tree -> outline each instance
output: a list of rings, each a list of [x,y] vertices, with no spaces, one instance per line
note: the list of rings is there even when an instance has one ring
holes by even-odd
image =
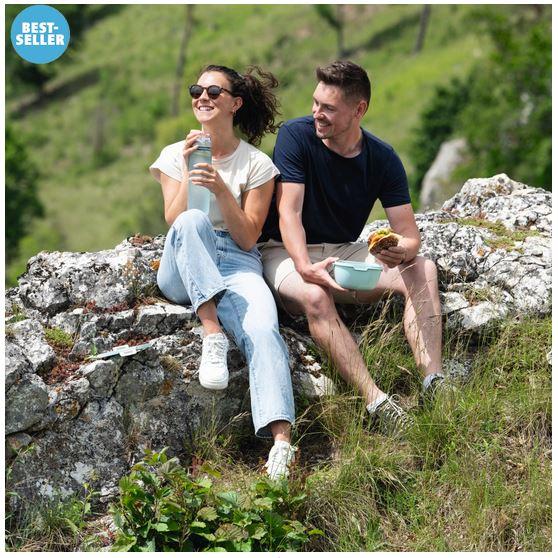
[[[24,5],[10,4],[5,6],[5,19],[6,25],[5,44],[6,74],[8,78],[6,84],[13,94],[29,91],[35,91],[41,94],[47,81],[55,75],[58,64],[63,63],[67,59],[64,55],[57,61],[46,64],[33,64],[22,59],[15,51],[11,43],[10,33],[12,24],[17,15],[28,6]],[[85,31],[96,22],[122,9],[123,5],[109,4],[110,5],[56,4],[56,9],[62,13],[66,19],[70,28],[70,48],[74,49],[79,47],[82,38]]]
[[[338,5],[335,7],[331,5],[323,5],[315,5],[314,7],[319,16],[336,32],[337,44],[337,54],[338,58],[343,58],[346,53],[344,42],[344,29],[345,25],[344,12],[344,5]]]
[[[9,263],[17,254],[20,241],[25,234],[29,231],[29,227],[33,219],[44,215],[44,209],[38,197],[37,190],[37,181],[39,177],[39,172],[28,156],[26,148],[20,138],[16,137],[16,133],[11,125],[7,125],[5,136],[5,158],[6,178],[5,182],[6,218],[6,258]]]
[[[454,135],[466,138],[472,156],[470,165],[461,169],[462,173],[478,176],[490,176],[504,172],[514,179],[536,186],[551,189],[552,110],[551,101],[551,29],[550,6],[510,6],[506,11],[493,7],[486,7],[476,10],[472,16],[484,35],[489,37],[493,47],[487,57],[479,62],[463,82],[454,79],[448,87],[438,88],[422,115],[411,150],[415,171],[411,184],[415,193],[419,192],[424,175],[434,159],[442,142]]]
[[[422,50],[427,30],[431,12],[431,6],[427,4],[422,8],[419,30],[413,53],[416,54]]]
[[[184,69],[186,62],[186,54],[187,48],[192,32],[193,27],[195,22],[193,13],[194,11],[194,5],[188,3],[185,7],[185,20],[180,48],[178,57],[173,94],[173,98],[171,112],[172,116],[177,116],[179,112],[179,108],[180,92],[183,86]]]
[[[450,137],[458,126],[458,117],[468,103],[469,97],[469,88],[467,82],[453,78],[448,86],[440,86],[436,88],[433,96],[421,114],[419,127],[414,130],[414,137],[411,147],[411,155],[414,165],[414,171],[410,186],[418,197],[424,177],[435,158],[443,142]]]
[[[475,14],[476,20],[483,24],[493,44],[493,49],[488,59],[472,73],[470,99],[460,118],[461,125],[472,151],[478,169],[486,175],[505,172],[517,180],[539,187],[551,189],[551,151],[552,119],[551,70],[552,66],[551,7],[518,6],[513,10],[502,11],[484,7]]]

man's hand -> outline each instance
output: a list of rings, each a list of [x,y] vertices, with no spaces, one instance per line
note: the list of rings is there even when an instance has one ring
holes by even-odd
[[[400,245],[397,245],[380,251],[380,253],[375,255],[375,258],[389,268],[393,268],[403,263],[406,259],[406,248]]]
[[[303,268],[298,270],[304,281],[321,285],[332,289],[339,292],[348,292],[348,290],[343,288],[335,282],[328,272],[328,268],[339,258],[335,257],[330,257],[314,264],[310,264]]]

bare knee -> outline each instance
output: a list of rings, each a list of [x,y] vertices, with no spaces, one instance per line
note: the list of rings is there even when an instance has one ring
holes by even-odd
[[[326,288],[316,284],[308,284],[305,285],[301,301],[305,312],[309,319],[314,319],[326,317],[331,313],[335,306],[333,298]]]
[[[437,268],[435,263],[431,260],[427,258],[421,258],[424,271],[425,280],[430,282],[433,281],[437,282]]]
[[[407,296],[437,287],[437,268],[435,263],[431,260],[422,256],[418,256],[401,271],[401,276],[403,280],[401,287],[401,294]]]

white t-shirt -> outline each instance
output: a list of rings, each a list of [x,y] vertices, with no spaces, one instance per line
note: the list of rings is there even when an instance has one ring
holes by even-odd
[[[241,139],[238,147],[231,155],[219,159],[213,158],[212,165],[219,173],[240,207],[243,192],[259,187],[280,173],[268,155]],[[156,161],[148,168],[156,181],[161,182],[161,172],[181,183],[182,177],[182,151],[186,140],[182,140],[164,147]],[[215,229],[227,230],[227,229],[213,193],[210,199],[210,208],[209,217]]]

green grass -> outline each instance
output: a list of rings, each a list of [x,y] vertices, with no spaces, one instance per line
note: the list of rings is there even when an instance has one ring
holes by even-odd
[[[42,173],[39,188],[47,217],[34,223],[29,235],[22,240],[20,257],[7,268],[7,283],[13,285],[30,257],[42,250],[90,251],[110,248],[136,232],[155,234],[165,233],[160,188],[146,170],[165,144],[179,139],[195,124],[183,89],[179,117],[169,117],[171,93],[185,7],[177,5],[128,6],[96,24],[85,33],[80,50],[69,49],[61,61],[55,83],[62,83],[99,68],[101,80],[63,99],[57,99],[15,121],[16,127],[27,139],[33,159]],[[412,56],[421,6],[410,5],[382,6],[357,5],[348,7],[346,42],[351,58],[369,70],[373,84],[372,105],[362,125],[395,147],[410,173],[413,165],[408,154],[413,127],[436,86],[447,83],[452,76],[464,76],[482,49],[482,41],[464,21],[472,6],[434,6],[423,52]],[[280,5],[213,5],[194,8],[197,22],[188,49],[184,85],[193,81],[200,67],[210,61],[241,68],[253,62],[275,73],[281,84],[278,94],[283,108],[282,120],[309,113],[315,81],[314,68],[336,58],[334,33],[310,6]],[[96,155],[93,148],[99,114],[104,118],[102,153]],[[271,154],[275,137],[265,137],[261,148]],[[372,220],[386,217],[379,204],[370,215]],[[19,99],[7,98],[8,110]]]
[[[364,331],[361,345],[369,367],[381,388],[402,394],[403,403],[415,418],[415,425],[406,440],[397,441],[377,434],[371,429],[362,400],[346,387],[314,404],[298,402],[294,443],[299,447],[299,457],[290,479],[292,493],[306,493],[306,498],[296,517],[305,527],[322,529],[324,536],[314,537],[304,550],[329,552],[338,551],[551,551],[551,368],[546,357],[551,345],[551,319],[528,319],[523,322],[509,321],[473,346],[446,333],[444,351],[447,356],[472,358],[471,379],[459,389],[453,400],[439,401],[426,410],[417,406],[419,379],[395,316],[385,312],[375,318]],[[215,424],[208,409],[206,436],[186,435],[186,455],[194,456],[188,465],[193,472],[207,466],[220,472],[221,489],[243,492],[258,478],[270,444],[254,439],[249,418],[241,414],[228,429]],[[18,525],[19,547],[33,546],[33,540],[22,541],[20,534],[40,537],[29,525]]]
[[[511,230],[505,227],[502,223],[489,221],[485,219],[475,218],[460,218],[455,221],[464,226],[482,227],[494,234],[496,238],[487,239],[486,243],[494,249],[503,249],[510,251],[515,248],[515,243],[522,242],[527,238],[531,236],[538,236],[539,232],[535,230],[525,229],[519,229]]]
[[[64,552],[74,551],[79,547],[83,550],[98,550],[104,545],[94,532],[95,528],[93,521],[96,515],[91,508],[91,500],[94,495],[86,485],[84,497],[74,497],[64,500],[56,500],[47,505],[36,505],[24,511],[19,510],[13,511],[8,504],[6,515],[6,532],[5,543],[7,551],[30,552]],[[8,468],[8,478],[10,473]]]

